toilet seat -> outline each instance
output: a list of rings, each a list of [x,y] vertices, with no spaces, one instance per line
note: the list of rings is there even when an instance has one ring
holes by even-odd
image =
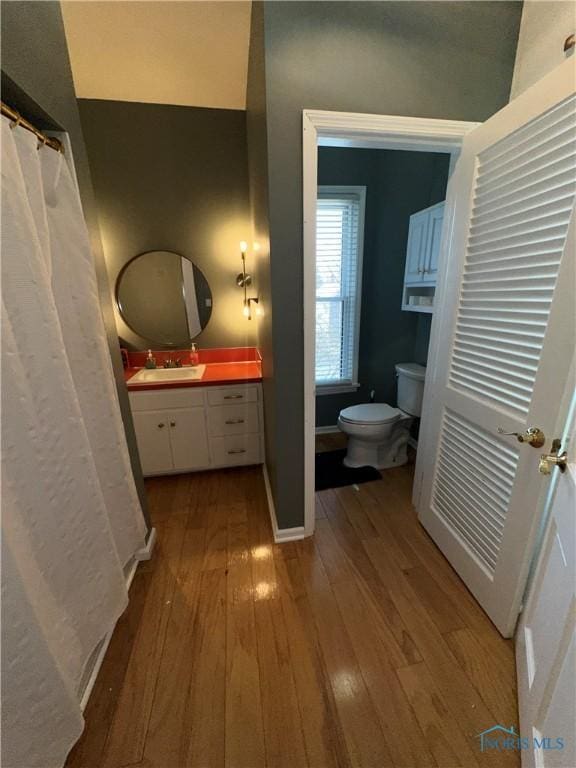
[[[385,403],[368,403],[348,407],[342,410],[339,417],[344,422],[352,424],[365,425],[380,425],[393,423],[399,420],[402,415],[402,411]]]

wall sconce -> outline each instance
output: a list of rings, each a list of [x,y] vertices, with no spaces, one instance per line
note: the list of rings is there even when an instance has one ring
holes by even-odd
[[[246,272],[246,267],[245,260],[248,244],[244,241],[240,241],[240,247],[242,262],[242,272],[237,275],[236,280],[237,286],[243,288],[244,295],[243,304],[243,315],[248,319],[252,319],[251,304],[253,302],[258,304],[259,300],[258,297],[247,297],[247,287],[252,284],[252,276]]]

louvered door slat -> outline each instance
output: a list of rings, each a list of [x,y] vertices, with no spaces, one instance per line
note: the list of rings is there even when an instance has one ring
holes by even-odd
[[[466,330],[459,330],[456,335],[464,339],[469,339],[473,341],[486,342],[505,351],[509,350],[512,353],[518,350],[532,353],[527,356],[533,363],[537,363],[539,356],[541,338],[531,341],[527,334],[523,334],[517,333],[508,337],[502,331],[497,335],[491,333],[492,329],[477,323],[468,323]]]
[[[456,533],[464,544],[474,545],[474,558],[480,562],[481,566],[489,576],[492,574],[497,562],[497,556],[492,551],[490,545],[487,545],[482,537],[475,528],[473,524],[471,526],[465,515],[461,515],[461,508],[457,500],[454,500],[452,496],[443,489],[440,482],[435,487],[437,501],[444,503],[444,513],[442,516],[447,523],[452,526],[452,530]]]
[[[483,220],[488,224],[496,225],[500,222],[511,220],[521,221],[528,216],[541,216],[558,212],[566,206],[566,195],[574,194],[575,188],[575,183],[566,183],[555,193],[549,194],[537,194],[515,203],[504,206],[496,206],[489,210],[482,211]]]
[[[508,207],[519,205],[527,205],[534,197],[561,196],[575,186],[571,169],[564,169],[557,173],[547,175],[544,184],[537,178],[530,178],[527,182],[507,190],[503,193],[499,193],[493,190],[485,194],[483,200],[475,199],[476,215],[493,213],[496,209],[503,211]],[[517,191],[521,193],[519,197]]]
[[[531,263],[520,265],[514,269],[506,268],[488,267],[471,270],[463,279],[463,284],[465,287],[480,284],[492,285],[492,283],[500,285],[512,285],[515,283],[519,285],[528,284],[532,284],[536,278],[539,286],[541,280],[556,280],[557,264],[551,264],[547,263],[535,265]]]
[[[438,489],[442,492],[461,508],[465,510],[469,508],[474,499],[474,494],[466,493],[462,485],[458,482],[460,478],[451,477],[448,462],[445,468],[446,472],[446,477],[439,477],[438,482]],[[485,515],[481,517],[477,516],[473,517],[469,517],[464,521],[468,527],[474,529],[477,535],[481,540],[487,553],[495,559],[494,544],[500,540],[502,535],[503,525],[498,529],[487,524],[487,519]]]
[[[503,344],[502,342],[496,343],[492,340],[486,337],[477,338],[462,334],[456,338],[454,344],[456,349],[465,350],[469,350],[473,353],[486,355],[497,361],[507,362],[512,366],[519,366],[530,371],[532,362],[538,358],[538,354],[524,348],[517,348],[510,345]]]
[[[563,120],[557,123],[553,131],[543,131],[539,136],[534,134],[515,146],[513,157],[508,151],[496,158],[490,160],[485,156],[484,165],[486,174],[484,178],[495,178],[504,173],[515,170],[526,163],[545,156],[548,152],[552,152],[574,141],[574,133],[570,115],[567,115]]]
[[[486,241],[499,240],[504,237],[510,237],[523,234],[528,234],[535,231],[547,230],[552,227],[562,226],[565,219],[569,218],[571,207],[564,199],[550,205],[544,211],[544,206],[529,208],[521,212],[496,219],[482,217],[482,224],[473,225],[471,229],[470,244],[479,240]]]
[[[557,168],[565,159],[573,154],[576,144],[573,134],[567,137],[563,136],[559,142],[555,138],[549,141],[546,147],[533,147],[527,152],[519,156],[515,155],[505,164],[490,169],[485,165],[482,180],[478,182],[477,192],[481,193],[485,188],[498,188],[505,184],[521,181],[526,178],[534,171],[540,171],[543,166],[553,169]]]
[[[522,129],[522,137],[508,137],[503,147],[494,146],[479,155],[477,177],[457,319],[456,338],[467,331],[474,334],[487,329],[492,339],[510,343],[531,341],[535,350],[542,344],[556,284],[560,254],[563,247],[573,205],[576,186],[576,156],[574,99],[570,99],[551,114]],[[450,371],[450,384],[514,411],[527,413],[538,363],[538,355],[532,358],[520,374],[514,365],[502,363],[491,372],[485,362],[455,345]],[[488,196],[510,184],[514,194],[514,203],[505,210],[490,209],[481,206]],[[529,175],[541,185],[536,204],[530,204],[534,199],[533,188],[525,200],[522,191],[522,180]],[[546,178],[552,179],[553,200],[547,197]],[[505,278],[491,273],[491,269],[505,268]],[[553,179],[556,173],[561,174],[564,182],[559,188]]]
[[[559,263],[562,250],[563,238],[559,238],[530,244],[507,244],[505,248],[501,243],[483,251],[475,249],[481,252],[474,255],[474,260],[470,258],[466,275],[477,269],[482,269],[489,265],[500,264],[503,268],[525,264]],[[471,258],[473,249],[468,251]]]
[[[574,127],[572,110],[573,104],[571,97],[544,113],[532,121],[527,123],[499,141],[484,150],[483,157],[487,164],[498,162],[506,155],[514,155],[515,151],[527,142],[538,143],[543,135],[547,136],[555,134],[559,129],[563,130],[567,124]]]
[[[476,309],[467,311],[464,307],[460,312],[458,321],[464,326],[477,332],[484,332],[492,334],[492,338],[499,338],[510,343],[517,342],[528,345],[535,349],[540,346],[545,332],[545,322],[538,322],[534,312],[528,318],[528,313],[522,315],[516,311],[513,316],[487,309],[484,313]]]
[[[491,372],[495,372],[506,376],[513,367],[513,374],[516,379],[524,380],[529,386],[532,380],[530,373],[528,368],[522,369],[517,366],[510,364],[506,359],[479,355],[467,350],[455,350],[455,355],[460,362],[465,361],[471,362],[486,373]]]
[[[443,420],[433,499],[433,503],[437,513],[456,526],[475,556],[489,572],[493,571],[497,558],[518,459],[518,451],[510,446],[496,452],[492,443],[492,436],[454,413],[446,411]],[[457,460],[463,450],[473,451],[475,465],[483,471],[474,473],[470,462],[463,463]],[[498,471],[503,459],[508,468],[507,472]]]
[[[473,486],[464,486],[461,482],[461,477],[457,475],[450,463],[452,460],[449,454],[444,454],[444,458],[446,462],[444,469],[445,478],[439,478],[438,485],[460,502],[465,507],[473,505],[479,492],[483,494],[484,488],[479,491],[477,487]],[[504,525],[503,521],[496,522],[490,514],[491,505],[490,500],[485,499],[483,513],[482,517],[476,517],[472,518],[474,526],[481,532],[485,541],[495,541],[501,538]]]
[[[491,479],[486,471],[478,471],[477,463],[462,458],[458,450],[452,449],[446,440],[441,450],[447,458],[446,473],[450,474],[454,471],[450,466],[450,462],[461,465],[468,473],[467,481],[465,486],[458,486],[469,495],[479,492],[485,496],[485,512],[484,516],[489,523],[489,527],[501,530],[505,520],[505,499],[503,503],[501,496],[490,487]],[[460,478],[453,477],[455,482]]]
[[[505,233],[498,237],[490,235],[484,236],[471,236],[469,243],[468,253],[470,260],[474,260],[484,252],[489,251],[494,252],[512,245],[523,247],[541,243],[550,243],[553,239],[562,242],[565,237],[569,216],[566,216],[566,222],[557,222],[549,226],[541,226],[517,233]]]
[[[475,192],[475,201],[482,202],[486,197],[495,194],[502,194],[508,191],[537,183],[548,186],[551,179],[567,170],[570,160],[574,153],[574,142],[557,149],[554,153],[547,153],[547,155],[520,166],[513,171],[491,181],[484,179],[478,183]]]
[[[545,191],[535,190],[524,194],[521,200],[517,200],[515,194],[510,200],[484,204],[477,207],[477,215],[481,213],[489,220],[502,218],[544,205],[556,203],[556,201],[564,199],[566,195],[574,194],[575,184],[569,171],[563,177],[559,182],[549,186]]]
[[[459,421],[456,417],[449,420],[452,435],[460,444],[460,448],[464,448],[472,454],[478,454],[476,459],[481,460],[483,464],[490,467],[492,472],[501,471],[513,480],[516,469],[516,461],[509,456],[507,452],[501,453],[498,446],[488,443],[482,444],[470,439],[471,435],[469,428],[464,421]]]

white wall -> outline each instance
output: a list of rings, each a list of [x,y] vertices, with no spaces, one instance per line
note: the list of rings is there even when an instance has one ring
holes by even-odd
[[[576,2],[572,0],[555,1],[541,0],[524,0],[524,4],[521,22],[511,94],[511,100],[524,91],[565,60],[566,55],[563,51],[563,44],[568,35],[576,31]]]

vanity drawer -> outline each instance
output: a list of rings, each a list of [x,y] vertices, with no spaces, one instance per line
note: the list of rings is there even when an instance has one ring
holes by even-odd
[[[216,466],[230,466],[244,464],[256,464],[261,462],[260,447],[260,435],[256,434],[242,435],[219,437],[210,437],[210,444],[213,464]]]
[[[258,388],[255,384],[251,386],[232,386],[220,388],[208,388],[208,402],[210,406],[219,405],[228,405],[245,402],[258,402]]]
[[[257,403],[241,403],[236,405],[211,406],[208,411],[209,434],[212,436],[221,436],[252,433],[258,433],[260,430],[259,415],[259,408]]]
[[[130,405],[133,411],[143,411],[182,408],[198,406],[204,406],[204,389],[190,387],[179,389],[167,389],[154,391],[150,390],[139,392],[129,392]]]

